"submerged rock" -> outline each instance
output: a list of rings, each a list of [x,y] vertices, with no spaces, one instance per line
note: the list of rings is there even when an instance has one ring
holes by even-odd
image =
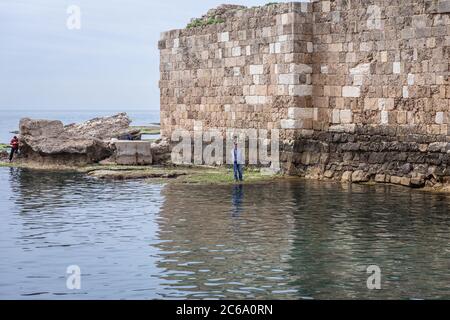
[[[48,163],[72,165],[81,165],[98,162],[111,156],[114,152],[114,148],[109,141],[113,138],[130,133],[129,123],[131,122],[127,115],[122,113],[111,117],[99,118],[94,119],[81,124],[75,124],[64,126],[61,121],[41,120],[36,120],[25,118],[20,121],[20,147],[22,157],[26,160]]]

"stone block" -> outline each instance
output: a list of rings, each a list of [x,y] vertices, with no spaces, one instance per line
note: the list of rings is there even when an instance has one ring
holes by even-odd
[[[379,122],[383,125],[388,125],[389,123],[389,112],[387,111],[381,111],[381,122]]]
[[[152,164],[152,159],[151,142],[141,141],[116,141],[115,144],[116,148],[115,155],[115,162],[120,165],[148,165]]]
[[[233,47],[232,50],[232,55],[233,57],[237,57],[241,56],[241,47]]]
[[[440,13],[450,13],[450,0],[438,0],[437,12]]]
[[[253,75],[260,75],[264,73],[264,65],[250,65],[250,74]]]
[[[353,115],[351,110],[341,110],[340,113],[340,122],[343,124],[348,124],[352,123],[353,119]]]
[[[387,51],[384,51],[380,52],[380,58],[381,62],[385,63],[388,62],[388,53]]]
[[[228,42],[230,40],[229,33],[230,32],[222,32],[224,33],[219,33],[218,36],[218,41],[221,42]]]
[[[322,12],[323,12],[327,13],[331,11],[331,2],[329,1],[322,1]]]
[[[306,119],[313,119],[314,111],[314,109],[312,108],[303,108],[293,107],[288,109],[288,115],[289,119],[293,120]]]
[[[294,85],[299,84],[299,76],[295,74],[280,74],[278,77],[278,84],[283,85]]]
[[[290,119],[288,120],[281,120],[280,124],[282,129],[302,129],[303,127],[303,121],[301,120],[294,120]]]
[[[333,111],[332,109],[332,123],[335,124],[339,124],[340,122],[340,111],[342,110],[338,109],[334,109]]]
[[[313,86],[311,85],[289,85],[289,95],[292,96],[311,96],[313,92]]]
[[[401,72],[401,63],[399,62],[394,62],[393,65],[393,73],[396,74],[400,74]]]
[[[345,97],[360,97],[361,91],[360,93],[360,88],[355,86],[344,86],[342,92],[342,96]]]

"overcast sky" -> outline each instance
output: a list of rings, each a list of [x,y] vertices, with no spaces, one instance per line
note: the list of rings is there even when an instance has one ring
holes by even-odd
[[[172,29],[184,28],[192,17],[199,17],[210,9],[227,1],[219,0],[188,1],[184,0],[161,0],[157,1],[143,0],[81,0],[77,1],[55,0],[0,0],[0,109],[40,109],[44,110],[111,109],[135,110],[159,108],[159,56],[157,44],[161,32]],[[69,15],[66,9],[71,5],[77,5],[81,10],[81,30],[69,30],[66,25]],[[270,1],[250,0],[230,2],[247,6],[262,5]]]

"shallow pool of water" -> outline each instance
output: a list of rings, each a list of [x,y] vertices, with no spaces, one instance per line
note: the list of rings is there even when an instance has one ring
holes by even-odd
[[[251,299],[325,299],[372,298],[429,299],[450,298],[450,221],[449,217],[450,197],[391,186],[343,186],[339,184],[304,181],[287,181],[260,185],[218,186],[155,184],[139,181],[117,182],[95,180],[79,174],[0,168],[0,299]],[[367,268],[370,264],[380,266],[382,289],[373,291],[367,289]],[[67,266],[78,265],[81,270],[81,290],[67,289]]]

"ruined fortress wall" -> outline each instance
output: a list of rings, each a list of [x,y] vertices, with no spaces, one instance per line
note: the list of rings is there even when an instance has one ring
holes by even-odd
[[[405,184],[422,185],[431,181],[438,182],[449,181],[450,145],[450,96],[449,73],[450,31],[450,0],[319,0],[312,3],[287,3],[247,9],[238,8],[225,10],[218,15],[226,22],[213,25],[164,33],[160,42],[161,56],[161,116],[163,135],[169,136],[174,129],[215,128],[246,128],[281,129],[282,147],[282,161],[286,172],[318,178],[342,180],[364,181],[373,180]]]
[[[228,128],[250,128],[271,129],[283,126],[292,127],[296,124],[288,115],[290,108],[298,106],[311,107],[312,81],[312,35],[313,27],[310,3],[287,3],[247,9],[232,8],[211,16],[220,16],[224,23],[163,33],[159,46],[161,51],[161,120],[163,135],[169,136],[174,129],[180,128],[190,130],[201,125],[205,128],[217,128],[224,131]]]
[[[298,135],[294,143],[284,148],[283,159],[288,172],[319,178],[361,182],[372,180],[408,185],[421,186],[427,183],[448,182],[450,174],[448,167],[450,162],[449,151],[450,89],[449,85],[450,1],[428,0],[390,1],[336,0],[315,2],[313,6],[313,41],[314,45],[313,62],[313,107],[328,110],[319,114],[326,117],[323,127],[309,135]]]
[[[391,1],[379,0],[366,1],[362,0],[338,0],[334,1],[319,1],[314,4],[314,105],[329,108],[329,126],[354,124],[367,125],[389,125],[397,127],[400,134],[404,131],[432,135],[448,135],[449,105],[450,91],[448,86],[450,39],[450,1],[416,0],[395,0]]]

